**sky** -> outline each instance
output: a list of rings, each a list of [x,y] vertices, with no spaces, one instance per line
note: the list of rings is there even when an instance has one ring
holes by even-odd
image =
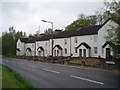
[[[51,28],[51,24],[46,22],[42,22],[42,20],[45,20],[53,22],[54,27],[54,31],[56,29],[63,29],[64,31],[64,28],[75,20],[77,19],[79,14],[83,13],[87,15],[93,15],[95,12],[96,11],[103,7],[103,2],[99,0],[90,0],[89,2],[85,0],[84,1],[80,0],[58,0],[43,0],[38,1],[22,0],[18,2],[17,0],[2,0],[4,1],[0,2],[0,26],[1,32],[5,31],[9,31],[8,30],[10,26],[14,26],[15,30],[18,31],[22,31],[27,33],[27,35],[36,33],[36,31],[40,30],[40,34],[41,33],[43,33],[46,29]],[[39,28],[40,25],[40,29]]]

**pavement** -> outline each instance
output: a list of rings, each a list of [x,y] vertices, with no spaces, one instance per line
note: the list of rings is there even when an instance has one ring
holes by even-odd
[[[14,70],[14,71],[18,73],[31,83],[35,88],[118,88],[118,71],[104,70],[100,68],[86,67],[73,66],[67,65],[47,63],[33,61],[29,61],[25,60],[17,59],[3,58],[2,60],[2,64],[7,66]]]

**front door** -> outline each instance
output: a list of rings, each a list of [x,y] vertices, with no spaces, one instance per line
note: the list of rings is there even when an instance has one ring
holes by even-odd
[[[59,56],[59,50],[57,50],[57,56]]]
[[[110,57],[110,48],[106,48],[106,59],[109,59]]]
[[[82,49],[79,49],[79,57],[82,58]]]
[[[38,55],[41,56],[41,51],[38,51]]]
[[[86,58],[86,49],[83,49],[83,54],[84,52],[83,57]]]

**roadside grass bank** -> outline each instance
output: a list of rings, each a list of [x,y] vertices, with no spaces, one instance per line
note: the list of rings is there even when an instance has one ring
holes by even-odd
[[[15,72],[11,69],[6,66],[0,64],[0,69],[2,66],[2,86],[3,90],[5,88],[30,88],[30,89],[34,87],[27,81],[23,78],[17,73]]]
[[[2,65],[0,63],[0,90],[2,89]]]

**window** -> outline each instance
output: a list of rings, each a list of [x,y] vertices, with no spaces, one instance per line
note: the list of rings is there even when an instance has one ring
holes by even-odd
[[[46,41],[46,45],[47,47],[47,43]]]
[[[65,43],[66,45],[67,43],[67,39],[64,39]]]
[[[75,53],[77,53],[77,48],[75,46]]]
[[[75,37],[75,43],[77,43],[77,37]]]
[[[97,42],[97,36],[94,36],[94,42]]]
[[[98,54],[98,48],[96,47],[94,47],[94,53],[97,54]]]
[[[67,54],[67,49],[65,47],[65,54]]]
[[[112,29],[108,29],[108,31],[107,29],[108,35],[112,35]]]

